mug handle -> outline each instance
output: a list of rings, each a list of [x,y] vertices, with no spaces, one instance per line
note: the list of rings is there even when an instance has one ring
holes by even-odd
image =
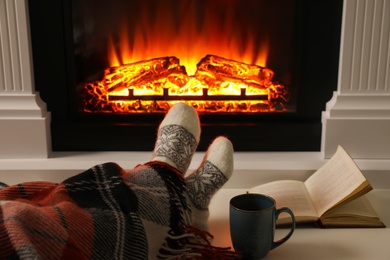
[[[282,212],[286,212],[287,213],[291,216],[292,220],[292,226],[290,232],[283,238],[277,241],[272,243],[272,245],[271,250],[281,245],[285,242],[291,237],[294,232],[296,224],[295,221],[295,217],[293,213],[290,208],[284,207],[276,210],[275,220],[277,220],[279,216]]]

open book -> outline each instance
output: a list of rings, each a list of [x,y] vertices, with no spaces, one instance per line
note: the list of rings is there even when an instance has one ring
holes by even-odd
[[[268,183],[251,188],[248,193],[259,193],[271,196],[275,199],[278,208],[283,207],[288,207],[293,211],[296,218],[296,223],[312,222],[324,227],[386,227],[380,219],[368,200],[364,195],[370,191],[372,187],[348,153],[339,145],[335,155],[305,181],[289,180],[281,180]],[[286,224],[292,221],[288,215],[280,214],[277,224]]]

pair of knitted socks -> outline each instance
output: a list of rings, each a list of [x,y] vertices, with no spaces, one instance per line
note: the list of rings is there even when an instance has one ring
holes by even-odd
[[[185,178],[187,189],[187,197],[192,207],[192,225],[203,230],[208,229],[207,221],[209,216],[208,207],[212,197],[227,181],[230,177],[233,171],[233,145],[226,137],[218,136],[210,145],[199,167]],[[185,175],[189,167],[193,156],[197,148],[200,138],[201,129],[198,115],[194,108],[184,103],[176,103],[169,111],[160,125],[154,150],[152,161],[157,161],[164,162],[176,168]]]

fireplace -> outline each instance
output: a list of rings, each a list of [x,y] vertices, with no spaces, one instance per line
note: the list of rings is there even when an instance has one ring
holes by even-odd
[[[342,0],[323,3],[308,3],[299,0],[270,2],[266,1],[206,1],[135,1],[113,4],[109,1],[99,1],[92,6],[88,1],[68,1],[56,0],[49,3],[34,1],[29,2],[36,87],[51,113],[52,148],[56,151],[89,150],[124,150],[147,151],[153,149],[155,130],[172,103],[182,101],[191,103],[199,110],[202,124],[202,142],[198,148],[203,151],[216,135],[224,135],[234,141],[236,151],[319,151],[321,144],[321,114],[337,85],[337,70],[341,24]],[[195,95],[170,93],[171,89],[160,87],[160,92],[139,96],[132,85],[122,82],[105,88],[119,90],[106,94],[96,87],[102,82],[112,81],[113,70],[141,63],[147,67],[151,61],[160,62],[162,68],[169,67],[168,76],[181,74],[168,82],[181,91],[190,80],[222,84],[228,92],[215,94],[212,87],[199,86]],[[192,57],[188,47],[182,42],[174,42],[171,46],[166,43],[193,31],[180,25],[195,23],[193,30],[204,31],[202,36],[193,36],[184,40],[204,51]],[[141,35],[127,35],[131,32],[140,31],[137,22],[142,24],[143,45],[149,45],[150,53],[141,55],[137,40]],[[244,67],[239,72],[252,68],[258,71],[254,77],[242,76],[232,73],[232,65]],[[165,35],[157,49],[153,47],[153,37],[145,28]],[[150,84],[154,86],[167,79],[160,76],[167,72],[163,69]],[[125,57],[123,53],[132,47],[135,58]],[[163,21],[167,20],[163,14],[171,18],[168,28],[163,27]],[[192,17],[192,20],[175,21],[182,16]],[[103,96],[109,102],[105,104],[98,101]],[[223,20],[222,27],[218,27],[218,20]],[[172,26],[181,27],[172,33]],[[148,85],[143,77],[141,86]],[[249,93],[251,88],[257,90],[254,94]],[[228,84],[220,79],[231,80]],[[157,11],[165,6],[163,13]],[[242,87],[247,82],[250,86]],[[325,35],[323,31],[332,32]]]
[[[248,169],[259,170],[316,169],[321,163],[323,158],[329,158],[341,143],[351,154],[365,170],[374,170],[373,174],[377,176],[376,170],[388,172],[388,160],[390,156],[390,112],[389,19],[390,5],[389,0],[343,0],[343,9],[339,61],[332,69],[338,67],[337,89],[322,112],[321,123],[310,117],[315,124],[312,133],[321,132],[321,152],[307,153],[295,152],[291,153],[237,152],[237,171]],[[53,59],[48,61],[46,56],[32,59],[32,48],[30,44],[30,23],[27,0],[0,0],[0,144],[0,155],[3,170],[32,168],[37,170],[48,169],[68,169],[74,164],[78,171],[91,164],[90,158],[101,158],[100,160],[115,160],[122,157],[124,164],[131,157],[145,159],[142,152],[110,153],[85,153],[87,158],[82,157],[79,153],[53,152],[51,146],[53,128],[65,127],[64,132],[73,127],[64,124],[70,122],[75,128],[74,132],[83,132],[82,122],[85,118],[81,117],[73,118],[69,117],[73,112],[68,103],[60,99],[54,104],[45,104],[40,97],[47,95],[35,91],[49,89],[46,82],[53,82],[51,91],[60,96],[69,96],[64,85],[73,78],[66,78],[63,73],[67,68],[68,57],[64,52],[47,47],[53,45],[64,47],[69,40],[60,28],[52,28],[57,21],[64,21],[58,12],[63,13],[63,6],[57,1],[45,2],[51,10],[45,14],[50,16],[51,23],[41,24],[42,34],[51,36],[50,43],[42,44],[40,48],[47,51]],[[157,115],[155,119],[137,124],[136,128],[148,131],[145,136],[155,135],[155,130],[145,130],[144,125],[157,124],[160,119]],[[303,110],[307,114],[314,113],[322,103],[309,99],[302,103],[310,106],[311,110]],[[279,114],[278,118],[271,120],[268,115],[262,115],[262,130],[270,130],[266,126],[285,116]],[[310,50],[307,55],[311,57],[325,53],[316,51],[320,41],[315,41],[308,45]],[[316,86],[321,89],[327,86],[331,77],[320,77],[320,70]],[[295,118],[289,118],[286,123],[280,123],[279,131],[271,134],[284,138],[286,124]],[[117,136],[128,136],[128,132],[117,124],[116,134],[109,137],[121,139]],[[310,135],[301,128],[301,137],[289,141],[300,143],[302,139],[310,139]],[[86,120],[99,128],[100,118],[91,117]],[[314,24],[309,24],[308,30],[312,30],[326,38],[326,33],[316,31]],[[306,65],[305,70],[309,72],[318,71],[318,67]],[[96,140],[96,132],[91,132],[85,137]],[[240,129],[231,128],[236,133],[243,135]],[[239,124],[248,120],[244,115],[241,120]],[[73,155],[75,159],[68,162],[67,158]],[[297,111],[302,110],[298,100]],[[82,161],[87,162],[82,167],[78,164]],[[40,37],[36,33],[32,30],[33,37]],[[300,122],[306,122],[302,118],[298,118]],[[317,124],[322,125],[319,131]],[[29,1],[35,4],[39,1]],[[104,127],[101,131],[109,129]],[[240,139],[233,142],[239,143]]]
[[[76,97],[79,101],[79,111],[86,113],[134,114],[165,113],[176,102],[186,102],[194,107],[199,113],[206,114],[214,113],[222,114],[272,112],[294,112],[294,101],[289,102],[290,92],[295,93],[294,89],[288,90],[287,86],[295,87],[297,79],[292,79],[292,67],[297,64],[299,39],[297,25],[301,21],[298,3],[293,1],[283,1],[277,4],[259,0],[231,1],[157,0],[137,1],[93,2],[85,0],[73,1],[71,7],[72,15],[73,49],[76,71]],[[272,69],[266,68],[267,63]]]

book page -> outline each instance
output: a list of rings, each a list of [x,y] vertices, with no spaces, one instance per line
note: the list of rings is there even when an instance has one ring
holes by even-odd
[[[387,226],[381,221],[379,216],[375,210],[370,203],[367,197],[363,195],[345,204],[341,205],[326,212],[321,218],[321,224],[325,227],[369,227],[382,228]]]
[[[353,215],[371,217],[378,217],[377,213],[371,205],[369,201],[366,196],[362,196],[360,197],[355,199],[345,204],[335,208],[326,213],[325,216],[333,217],[338,216],[344,216]]]
[[[341,146],[339,146],[336,152],[328,162],[326,163],[310,177],[304,182],[316,209],[320,216],[326,211],[335,205],[353,192],[363,183],[367,180],[365,178],[353,160]]]
[[[317,219],[319,215],[317,213],[311,200],[304,184],[302,181],[288,180],[281,180],[268,183],[254,187],[249,190],[250,193],[258,193],[267,195],[273,198],[276,202],[276,208],[289,207],[297,218],[297,220],[299,216],[311,217],[311,219]],[[279,218],[290,217],[286,214],[285,216],[281,214]]]

